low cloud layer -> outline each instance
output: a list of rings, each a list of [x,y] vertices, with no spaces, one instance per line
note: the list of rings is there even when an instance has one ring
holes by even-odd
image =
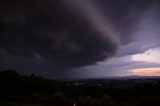
[[[92,77],[104,78],[110,76],[126,76],[135,74],[138,75],[149,75],[149,74],[154,76],[156,74],[159,76],[157,73],[159,73],[159,71],[155,72],[150,69],[158,69],[160,66],[159,62],[160,50],[160,36],[159,32],[160,30],[159,9],[160,11],[159,5],[159,1],[154,0],[156,1],[149,2],[151,3],[147,5],[149,6],[145,6],[145,3],[140,4],[142,8],[141,15],[137,9],[138,5],[134,5],[134,6],[130,9],[136,11],[135,13],[130,16],[135,16],[138,18],[132,17],[124,17],[124,18],[123,22],[127,22],[128,25],[128,20],[132,20],[133,24],[129,25],[130,28],[121,28],[124,30],[130,30],[128,34],[128,35],[129,36],[124,38],[129,42],[124,43],[118,50],[117,54],[115,56],[108,60],[104,62],[99,62],[98,64],[91,66],[84,67],[81,69],[76,69],[77,71],[75,72],[79,73],[82,71],[79,71],[84,69],[83,74],[87,75],[85,77],[89,76]],[[143,74],[137,73],[131,73],[131,70],[143,70]],[[131,39],[127,37],[129,37],[133,38]],[[143,2],[147,2],[149,1],[145,1]],[[122,31],[123,33],[126,31]]]
[[[144,68],[159,67],[159,64],[155,64],[155,60],[159,53],[152,51],[154,47],[160,49],[160,37],[159,33],[160,29],[159,0],[86,0],[23,0],[0,0],[0,70],[5,69],[14,69],[21,73],[30,74],[28,73],[33,73],[44,76],[48,78],[83,78],[100,77],[122,75],[128,75],[128,70],[139,68]],[[145,60],[139,58],[133,61],[133,57],[137,56],[141,56],[146,55],[149,59]],[[150,57],[155,57],[153,62]],[[146,52],[150,50],[150,53]]]
[[[30,56],[34,57],[38,59],[49,61],[53,63],[57,69],[62,68],[69,68],[83,66],[95,63],[95,62],[104,60],[109,57],[115,54],[117,47],[119,44],[118,37],[111,24],[104,19],[96,10],[97,10],[91,3],[83,1],[81,2],[78,0],[17,0],[0,0],[0,47],[1,51],[4,51],[12,55],[21,56]]]

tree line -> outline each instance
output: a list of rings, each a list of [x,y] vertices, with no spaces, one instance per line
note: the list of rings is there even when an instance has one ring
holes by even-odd
[[[118,88],[114,88],[110,86],[102,86],[80,85],[75,85],[69,84],[66,82],[58,81],[54,81],[49,79],[45,79],[41,77],[37,76],[33,74],[28,76],[18,74],[18,73],[12,70],[8,70],[6,71],[1,71],[0,74],[0,105],[5,106],[146,106],[160,106],[160,97],[158,88],[153,87],[149,85],[147,85],[143,88],[140,89],[135,86],[136,87],[126,89],[117,87]]]

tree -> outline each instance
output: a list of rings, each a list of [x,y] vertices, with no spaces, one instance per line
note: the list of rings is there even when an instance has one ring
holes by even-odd
[[[61,93],[59,92],[55,94],[50,97],[46,100],[46,104],[50,106],[72,106],[72,104],[73,104],[71,100],[70,100]]]
[[[144,97],[140,97],[140,99],[133,105],[138,106],[160,106],[160,98],[156,97],[142,96]]]
[[[95,102],[95,100],[89,96],[86,97],[82,98],[79,98],[77,101],[77,106],[94,106]]]
[[[110,96],[105,95],[105,96],[102,97],[99,103],[99,106],[115,106],[117,104],[113,101],[112,101]]]

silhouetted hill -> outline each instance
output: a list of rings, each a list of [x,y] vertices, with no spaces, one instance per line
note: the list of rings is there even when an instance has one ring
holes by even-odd
[[[8,71],[1,71],[0,74],[0,106],[5,106],[4,104],[6,104],[6,106],[23,106],[22,103],[23,104],[28,104],[28,105],[24,105],[25,106],[32,106],[31,104],[38,104],[38,106],[42,106],[40,104],[43,106],[72,106],[74,102],[79,106],[102,106],[100,105],[106,106],[103,104],[111,104],[108,106],[120,106],[122,105],[116,105],[117,103],[119,104],[123,104],[122,106],[125,106],[124,104],[128,104],[126,106],[130,106],[129,104],[138,103],[135,106],[142,103],[146,103],[146,100],[158,104],[160,99],[160,90],[159,92],[160,86],[160,79],[158,78],[131,78],[109,79],[93,79],[77,81],[67,82],[69,81],[55,81],[47,79],[37,76],[33,74],[29,76],[21,75],[16,72],[11,70],[6,70]],[[105,103],[106,100],[110,102]],[[153,105],[156,106],[160,106],[158,105]],[[88,105],[91,104],[93,105]]]

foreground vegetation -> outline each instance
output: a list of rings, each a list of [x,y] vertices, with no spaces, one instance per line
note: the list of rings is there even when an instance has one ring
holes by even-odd
[[[9,70],[10,71],[1,71],[0,74],[0,106],[160,106],[160,99],[159,82],[147,82],[142,84],[138,84],[136,83],[130,84],[130,81],[126,82],[132,86],[120,86],[117,84],[111,85],[113,84],[96,85],[85,83],[85,81],[80,82],[82,83],[76,82],[69,82],[55,81],[46,79],[42,79],[44,78],[33,75],[27,76],[19,75],[17,72]]]

